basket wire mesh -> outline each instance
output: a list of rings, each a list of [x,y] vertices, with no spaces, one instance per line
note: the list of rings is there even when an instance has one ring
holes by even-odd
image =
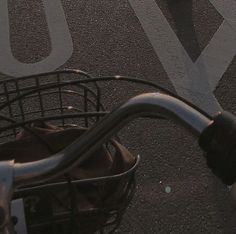
[[[134,174],[138,161],[129,170],[116,175],[112,175],[99,178],[91,178],[83,180],[77,180],[67,175],[64,176],[62,181],[50,182],[47,184],[22,188],[18,190],[14,193],[14,199],[23,198],[25,208],[28,233],[55,233],[59,234],[70,233],[112,233],[116,230],[120,223],[124,212],[133,196],[135,188],[135,181]],[[19,135],[23,132],[30,134],[35,138],[48,150],[50,154],[55,153],[53,148],[39,135],[31,129],[30,125],[40,122],[48,122],[53,125],[66,129],[73,128],[88,129],[108,113],[105,109],[101,102],[101,90],[96,82],[80,83],[80,79],[91,79],[86,73],[79,71],[68,70],[48,73],[14,79],[5,80],[0,82],[0,133],[1,145],[10,142],[14,142]],[[80,202],[76,194],[79,191],[90,193],[102,194],[98,203],[91,207],[83,209],[77,206]],[[115,202],[109,200],[108,193],[102,192],[108,188],[116,191],[117,186],[122,186],[122,194],[116,198]],[[55,195],[62,191],[66,191],[66,203]],[[112,155],[111,144],[106,143],[106,150]],[[53,210],[53,203],[57,203],[57,211]]]

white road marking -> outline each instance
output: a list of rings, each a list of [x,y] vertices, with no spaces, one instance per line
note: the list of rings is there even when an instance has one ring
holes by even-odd
[[[219,111],[221,108],[218,102],[212,92],[216,86],[232,60],[236,53],[236,33],[234,32],[232,24],[236,21],[231,20],[230,25],[228,20],[223,22],[209,43],[195,63],[191,60],[157,4],[154,0],[129,0],[130,4],[135,12],[142,26],[152,45],[162,64],[177,92],[182,96],[193,102],[206,111],[212,114]],[[226,1],[216,0],[211,0],[212,4],[216,5],[217,10],[221,9],[221,13],[225,18],[230,1],[225,5]],[[232,9],[236,9],[234,1],[234,5],[231,5],[231,15],[236,15]]]
[[[235,23],[236,17],[236,1],[234,0],[229,0],[225,1],[219,0],[209,0],[211,3],[222,16],[226,22],[227,21],[235,30],[236,28],[236,21]]]
[[[212,52],[208,52],[209,55],[213,55],[211,59],[212,63],[208,62],[214,69],[212,67],[211,72],[215,75],[210,74],[209,81],[213,91],[214,90],[224,73],[227,69],[236,54],[236,0],[229,0],[225,1],[219,0],[209,0],[218,12],[224,19],[224,20],[218,31],[216,33],[211,42],[209,46]],[[207,60],[210,61],[210,59]]]
[[[43,0],[43,4],[48,25],[51,42],[52,51],[48,57],[38,62],[31,64],[22,63],[15,58],[12,54],[10,42],[9,26],[8,5],[8,0],[1,0],[0,3],[0,72],[1,72],[7,75],[16,77],[30,75],[45,72],[52,71],[56,69],[60,66],[64,64],[71,56],[73,52],[73,44],[71,36],[68,27],[61,1],[57,0]]]
[[[217,31],[214,36],[199,57],[195,63],[199,70],[204,67],[207,72],[207,77],[211,90],[214,91],[220,80],[230,64],[234,57],[236,53],[236,33],[232,29],[228,23],[224,21]]]

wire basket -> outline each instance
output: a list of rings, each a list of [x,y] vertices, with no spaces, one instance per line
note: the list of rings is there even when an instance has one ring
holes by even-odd
[[[91,78],[84,72],[71,70],[48,73],[14,79],[5,80],[0,82],[0,142],[0,154],[1,160],[9,160],[14,158],[16,162],[32,161],[48,157],[62,149],[79,137],[101,118],[108,113],[101,102],[101,91],[96,82],[85,82]],[[76,165],[73,170],[56,179],[45,184],[20,188],[14,194],[13,199],[23,198],[28,233],[55,233],[59,234],[70,233],[112,233],[120,224],[122,216],[133,196],[135,189],[135,178],[134,174],[139,160],[131,155],[125,147],[121,145],[117,139],[111,139],[98,150],[95,155],[91,156],[91,160],[82,165]],[[14,222],[17,223],[17,218],[13,217]]]

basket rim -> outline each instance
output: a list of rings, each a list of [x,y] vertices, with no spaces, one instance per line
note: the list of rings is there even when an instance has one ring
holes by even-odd
[[[47,72],[44,72],[31,75],[16,77],[7,77],[2,80],[0,80],[0,84],[1,84],[12,81],[17,81],[27,79],[39,77],[43,77],[51,75],[64,74],[75,74],[82,75],[88,78],[91,78],[91,76],[86,72],[82,70],[78,69],[63,69],[59,70]]]
[[[133,166],[127,170],[121,173],[116,174],[107,176],[103,176],[99,177],[84,179],[73,180],[71,183],[74,184],[79,185],[97,182],[104,182],[113,180],[118,180],[122,178],[127,176],[127,177],[131,175],[136,171],[141,159],[140,155],[137,155],[135,158],[135,162]],[[63,186],[68,183],[65,180],[64,182],[60,182],[48,183],[40,185],[33,185],[33,184],[26,187],[20,188],[19,188],[16,190],[14,192],[15,195],[25,192],[35,191],[45,189],[45,190],[49,188]]]

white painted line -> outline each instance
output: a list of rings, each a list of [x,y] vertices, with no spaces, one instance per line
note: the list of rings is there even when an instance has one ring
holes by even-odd
[[[224,1],[220,0],[209,0],[211,3],[221,15],[224,19],[226,21],[232,26],[235,27],[236,25],[236,1],[234,0],[228,0]]]
[[[224,21],[221,26],[212,39],[212,42],[208,45],[213,44],[214,44],[214,39],[216,43],[217,44],[212,46],[212,51],[214,50],[217,55],[216,59],[220,61],[215,61],[215,71],[221,67],[222,68],[221,72],[215,72],[218,74],[213,75],[209,80],[211,84],[213,90],[217,85],[222,76],[227,69],[230,64],[236,53],[236,1],[234,0],[229,0],[225,1],[219,0],[210,0],[211,3],[221,15],[224,19]],[[213,72],[214,72],[212,68],[211,70]]]
[[[195,64],[198,68],[200,70],[204,69],[207,73],[207,78],[210,85],[211,91],[214,91],[220,80],[232,61],[236,53],[236,34],[225,20],[215,34],[200,56],[197,60]]]
[[[218,102],[211,91],[210,85],[208,81],[208,74],[209,70],[206,70],[207,65],[203,64],[207,57],[201,58],[199,60],[199,65],[197,66],[193,63],[183,46],[169,24],[155,0],[129,0],[130,4],[134,10],[141,24],[153,47],[176,90],[180,95],[186,98],[190,101],[198,105],[198,106],[212,114],[218,112],[221,108]]]
[[[19,234],[27,234],[28,232],[27,233],[26,221],[24,207],[23,199],[21,198],[14,200],[11,201],[11,214],[12,218],[14,215],[17,219],[17,223],[14,227],[14,233]]]
[[[71,56],[73,52],[73,44],[71,36],[69,31],[61,1],[57,0],[43,0],[43,4],[48,25],[51,42],[52,51],[48,57],[40,61],[33,64],[29,64],[23,63],[19,61],[12,55],[9,32],[10,32],[9,26],[8,5],[9,0],[1,0],[0,3],[0,72],[1,72],[7,75],[16,77],[35,74],[45,72],[52,71],[56,69],[60,66],[64,64]]]

